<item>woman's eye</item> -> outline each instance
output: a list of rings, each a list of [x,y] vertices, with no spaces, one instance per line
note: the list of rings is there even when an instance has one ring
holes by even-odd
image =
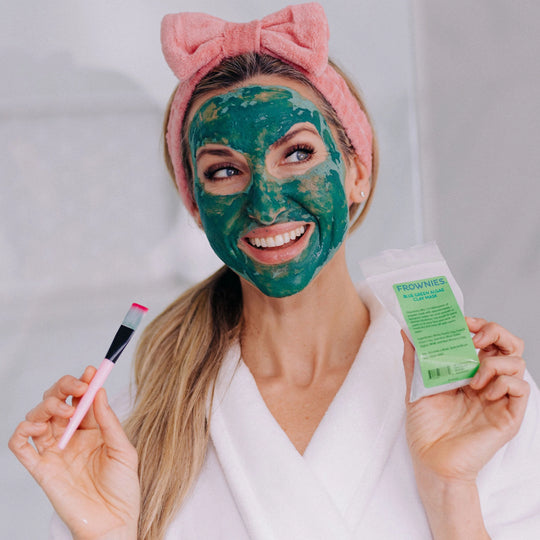
[[[213,180],[217,181],[227,179],[240,174],[239,170],[233,167],[229,166],[221,167],[216,168],[212,168],[204,173],[205,178],[211,181]]]
[[[302,162],[306,161],[310,159],[314,153],[314,149],[310,147],[306,147],[302,146],[303,147],[296,147],[287,153],[285,160],[286,163],[295,163]]]

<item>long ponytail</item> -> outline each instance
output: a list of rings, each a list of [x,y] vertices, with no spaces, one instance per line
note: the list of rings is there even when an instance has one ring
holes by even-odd
[[[124,425],[127,434],[138,452],[141,489],[141,511],[139,523],[139,539],[157,540],[162,538],[169,523],[193,484],[203,464],[209,436],[206,405],[212,394],[222,358],[233,340],[238,337],[242,310],[241,290],[238,276],[224,266],[208,279],[188,290],[147,326],[139,342],[134,366],[137,391],[134,409]]]

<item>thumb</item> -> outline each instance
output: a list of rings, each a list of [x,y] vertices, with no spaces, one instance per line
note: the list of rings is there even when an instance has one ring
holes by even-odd
[[[403,361],[406,383],[406,393],[405,395],[407,405],[410,400],[410,394],[413,376],[414,368],[414,360],[415,350],[413,345],[403,330],[402,329],[401,333],[404,344]]]
[[[94,415],[97,423],[101,431],[105,445],[111,449],[120,451],[124,451],[132,446],[124,431],[118,418],[110,406],[107,397],[105,389],[101,388],[96,395],[94,402]]]

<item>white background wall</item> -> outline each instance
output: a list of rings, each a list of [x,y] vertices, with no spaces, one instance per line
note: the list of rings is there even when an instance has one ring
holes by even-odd
[[[175,82],[160,54],[159,23],[163,13],[202,10],[230,20],[247,21],[267,14],[262,2],[166,1],[51,0],[47,1],[4,2],[0,24],[0,56],[3,78],[0,88],[0,208],[2,223],[0,231],[0,379],[2,386],[0,405],[6,417],[1,430],[3,441],[54,380],[64,373],[80,373],[86,364],[99,362],[116,327],[132,300],[150,305],[149,320],[190,283],[206,275],[218,265],[202,237],[183,212],[161,162],[159,136],[162,111]],[[355,260],[388,247],[405,247],[426,239],[437,239],[464,292],[469,312],[500,321],[528,340],[528,358],[533,374],[540,380],[539,339],[535,327],[536,280],[540,267],[539,217],[536,200],[540,194],[535,179],[539,125],[537,41],[539,9],[534,2],[413,0],[365,0],[359,1],[323,1],[331,27],[330,51],[362,88],[380,138],[382,165],[376,203],[367,221],[350,241],[349,258],[352,275],[360,277]],[[50,508],[46,499],[4,445],[0,458],[4,488],[0,501],[0,537],[13,539],[44,538]],[[131,344],[106,386],[112,395],[128,382]],[[280,0],[271,9],[287,5]]]
[[[500,322],[526,341],[525,357],[536,380],[540,381],[540,340],[538,311],[540,270],[540,213],[539,209],[540,127],[540,4],[532,0],[479,0],[471,1],[413,0],[413,23],[417,72],[417,97],[420,131],[420,151],[426,239],[437,239],[465,293],[467,312]]]

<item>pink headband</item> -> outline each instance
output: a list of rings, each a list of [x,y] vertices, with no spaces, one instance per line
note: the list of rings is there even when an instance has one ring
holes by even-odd
[[[327,20],[322,6],[314,2],[287,7],[262,19],[246,23],[230,23],[218,18],[200,13],[183,13],[166,15],[163,19],[161,29],[161,40],[163,53],[170,68],[181,81],[172,102],[166,137],[168,148],[172,161],[177,185],[184,204],[192,214],[197,210],[190,192],[181,157],[181,128],[188,103],[195,88],[202,78],[226,58],[252,52],[270,55],[296,67],[325,97],[337,114],[361,161],[371,174],[372,158],[372,132],[369,122],[344,80],[328,63],[328,45],[329,33]]]

